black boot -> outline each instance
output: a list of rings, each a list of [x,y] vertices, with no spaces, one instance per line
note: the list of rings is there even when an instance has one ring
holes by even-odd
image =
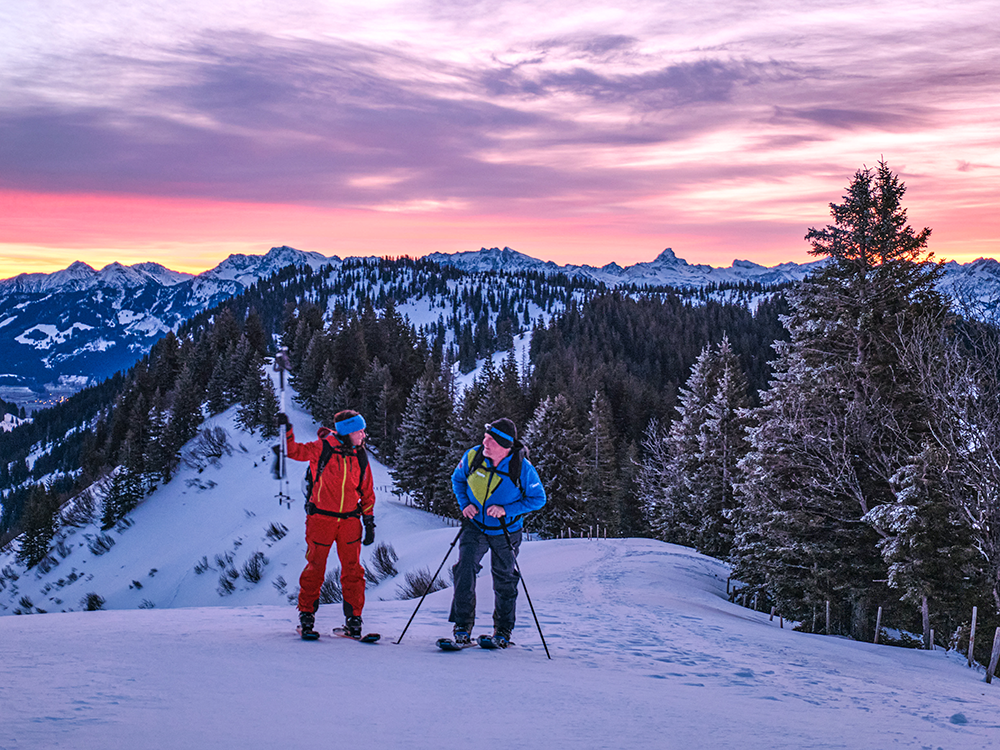
[[[315,629],[315,615],[310,612],[300,612],[300,633],[302,638],[306,640],[315,640],[320,636]]]
[[[346,618],[345,629],[345,634],[353,638],[360,638],[362,635],[362,618],[359,616],[349,616]]]

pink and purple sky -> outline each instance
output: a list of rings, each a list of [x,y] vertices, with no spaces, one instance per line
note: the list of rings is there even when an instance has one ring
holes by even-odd
[[[524,2],[520,0],[288,0],[283,3],[188,0],[110,3],[103,0],[18,0],[0,5],[0,279],[28,271],[54,271],[80,259],[94,266],[154,260],[176,270],[200,272],[235,252],[259,254],[281,243],[330,255],[415,255],[502,246],[557,263],[628,264],[651,260],[666,246],[690,262],[727,266],[737,257],[765,264],[810,260],[803,237],[810,226],[824,226],[855,170],[884,158],[906,183],[910,223],[933,228],[930,247],[939,258],[966,261],[1000,252],[1000,0],[957,3],[839,0],[820,4],[770,0],[657,0]]]

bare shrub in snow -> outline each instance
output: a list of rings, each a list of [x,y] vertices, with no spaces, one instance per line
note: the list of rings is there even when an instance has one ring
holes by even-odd
[[[428,568],[422,568],[415,571],[407,571],[404,575],[404,582],[398,586],[397,592],[400,599],[410,599],[422,597],[425,592],[432,593],[447,588],[447,584],[439,577],[434,580],[433,587],[428,591],[433,573]]]
[[[88,546],[91,552],[96,556],[102,555],[110,550],[115,544],[115,540],[107,534],[102,533],[90,540]]]
[[[61,522],[63,526],[81,528],[90,524],[93,520],[96,508],[96,503],[92,488],[87,488],[69,503],[61,512]]]
[[[82,598],[80,604],[81,608],[87,611],[95,611],[103,609],[106,600],[98,594],[91,591]]]
[[[208,465],[217,465],[224,456],[232,455],[233,451],[227,431],[220,426],[204,429],[192,443],[184,458],[184,464],[200,472]]]
[[[373,571],[376,583],[399,574],[395,564],[398,560],[398,556],[391,544],[381,542],[377,544],[372,557],[371,567]]]
[[[335,571],[328,573],[325,578],[320,590],[320,604],[326,604],[343,602],[343,598],[340,580],[340,568],[338,567]]]
[[[250,583],[259,583],[262,578],[264,570],[269,562],[268,558],[261,552],[255,551],[242,566],[242,576]]]
[[[217,590],[220,596],[227,596],[235,591],[235,578],[229,575],[230,571],[224,570],[219,577],[219,585]],[[238,572],[236,576],[238,579]],[[232,572],[236,572],[234,569]]]
[[[279,541],[287,535],[288,529],[285,525],[279,522],[272,522],[266,530],[264,535],[273,542]]]

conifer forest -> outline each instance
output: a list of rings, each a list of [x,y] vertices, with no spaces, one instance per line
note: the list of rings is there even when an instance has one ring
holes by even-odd
[[[743,597],[774,606],[809,632],[825,632],[828,601],[835,633],[869,640],[879,607],[915,632],[926,632],[925,611],[940,643],[966,641],[971,607],[978,606],[981,628],[1000,624],[1000,334],[994,323],[966,315],[937,291],[930,230],[910,227],[903,201],[906,188],[885,163],[858,171],[831,210],[831,224],[806,232],[811,254],[827,263],[798,286],[690,290],[607,286],[556,274],[499,271],[474,274],[420,259],[349,259],[338,272],[289,267],[167,334],[135,365],[0,436],[1,544],[23,532],[19,556],[29,566],[45,563],[60,507],[102,477],[114,474],[100,513],[106,529],[123,519],[155,486],[172,481],[183,445],[201,433],[204,418],[235,406],[243,429],[276,437],[279,396],[268,373],[279,346],[288,349],[291,384],[301,405],[323,424],[347,407],[366,415],[370,450],[390,468],[397,488],[424,510],[457,516],[449,477],[464,450],[481,442],[485,423],[502,415],[513,419],[546,488],[549,503],[530,519],[529,530],[542,536],[588,533],[650,537],[682,544],[731,563]],[[437,318],[416,326],[401,310],[416,299],[429,303]],[[518,355],[515,342],[531,336],[527,357]]]

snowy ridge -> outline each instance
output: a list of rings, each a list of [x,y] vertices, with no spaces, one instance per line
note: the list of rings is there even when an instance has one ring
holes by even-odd
[[[379,646],[365,646],[330,637],[306,644],[295,637],[296,610],[289,602],[304,557],[301,502],[279,508],[262,459],[270,457],[267,444],[233,428],[228,414],[213,423],[228,430],[235,450],[217,466],[186,467],[131,514],[132,526],[108,533],[116,543],[99,556],[82,543],[98,533],[90,526],[67,538],[68,553],[49,573],[25,572],[10,580],[11,557],[3,558],[5,604],[28,597],[44,608],[60,598],[75,609],[88,592],[105,597],[108,611],[0,617],[0,691],[5,711],[0,727],[0,748],[213,747],[265,748],[326,746],[335,730],[337,747],[470,748],[775,748],[996,747],[996,692],[956,654],[909,650],[805,634],[726,600],[728,566],[683,547],[641,539],[525,541],[519,561],[552,656],[548,661],[522,591],[512,649],[443,654],[432,643],[449,632],[450,588],[428,596],[401,643],[395,645],[417,602],[397,599],[397,584],[406,571],[437,568],[458,531],[441,520],[395,502],[383,467],[375,463],[377,538],[397,550],[399,575],[367,590],[366,629],[384,635]],[[214,550],[236,570],[257,551],[269,558],[259,583],[238,576],[232,593],[220,595]],[[488,684],[490,700],[510,721],[484,721],[478,708],[465,718],[445,710],[474,685]],[[488,565],[478,581],[477,632],[489,631],[492,599]],[[324,634],[344,620],[339,604],[321,606],[316,623]],[[276,541],[264,531],[276,522],[289,529]],[[302,413],[291,415],[302,433],[309,431]],[[204,556],[212,569],[195,572]],[[295,477],[303,466],[290,461]]]
[[[21,419],[14,414],[4,413],[0,422],[0,431],[8,432],[28,421],[29,420]]]
[[[123,289],[139,287],[152,283],[163,286],[172,286],[195,277],[191,274],[173,271],[157,263],[147,262],[129,266],[114,262],[97,271],[86,263],[76,261],[66,269],[49,274],[38,273],[30,274],[21,274],[10,279],[0,280],[0,294],[8,294],[14,292],[31,293],[86,290],[101,286]]]
[[[804,264],[788,263],[767,267],[745,260],[735,260],[730,268],[717,268],[707,265],[691,265],[685,260],[677,257],[671,248],[666,248],[655,260],[624,267],[611,263],[599,268],[587,265],[572,265],[560,266],[550,261],[544,262],[505,247],[450,254],[437,253],[426,256],[428,260],[474,273],[504,271],[509,272],[530,271],[549,274],[562,273],[572,277],[586,279],[614,287],[628,284],[682,288],[699,288],[713,284],[758,282],[762,284],[771,285],[800,280],[822,265],[823,261]]]

